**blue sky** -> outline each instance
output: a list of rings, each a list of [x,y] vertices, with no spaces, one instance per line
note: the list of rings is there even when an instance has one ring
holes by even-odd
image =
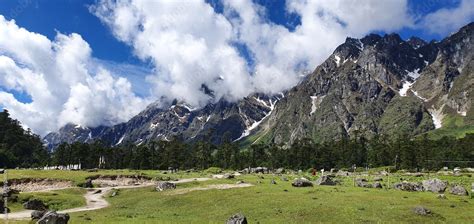
[[[321,62],[348,36],[361,37],[371,32],[382,34],[389,32],[398,32],[404,40],[414,35],[429,41],[433,39],[439,40],[474,19],[473,0],[392,0],[380,1],[374,0],[360,1],[342,0],[341,4],[331,4],[338,1],[295,1],[288,3],[283,0],[254,0],[234,1],[230,0],[178,1],[142,1],[118,3],[106,0],[0,0],[0,15],[5,18],[0,28],[8,31],[12,36],[6,43],[0,43],[0,66],[9,65],[13,72],[3,82],[0,76],[0,101],[0,105],[8,108],[15,117],[41,134],[56,129],[68,122],[91,126],[112,124],[125,121],[137,113],[150,103],[158,100],[165,102],[175,98],[185,101],[194,106],[202,106],[210,101],[199,89],[204,83],[216,93],[216,98],[235,100],[254,92],[277,93],[294,85],[303,74],[314,69]],[[34,78],[44,86],[33,86],[27,81]],[[51,121],[52,116],[61,117],[56,121]],[[149,28],[143,24],[156,24]],[[43,108],[52,108],[44,113]]]

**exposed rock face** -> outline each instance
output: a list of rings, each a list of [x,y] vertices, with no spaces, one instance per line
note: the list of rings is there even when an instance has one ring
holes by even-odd
[[[453,186],[450,190],[450,193],[454,195],[464,196],[468,195],[468,193],[466,189],[462,186],[458,185]]]
[[[176,184],[169,182],[159,182],[157,185],[156,190],[159,191],[164,191],[169,190],[176,189]]]
[[[295,179],[292,184],[293,187],[312,187],[313,185],[313,183],[308,180],[304,178],[297,178],[299,179]]]
[[[229,218],[226,222],[226,224],[247,224],[247,220],[245,216],[242,214],[240,213],[238,213],[234,215]]]
[[[426,191],[430,191],[436,193],[444,193],[448,185],[446,181],[442,181],[438,179],[434,178],[435,179],[425,180],[422,182],[423,188]]]

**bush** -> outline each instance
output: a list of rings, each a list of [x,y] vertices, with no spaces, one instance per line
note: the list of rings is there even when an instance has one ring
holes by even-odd
[[[204,170],[205,173],[218,174],[222,172],[222,169],[218,167],[209,167],[208,169]]]

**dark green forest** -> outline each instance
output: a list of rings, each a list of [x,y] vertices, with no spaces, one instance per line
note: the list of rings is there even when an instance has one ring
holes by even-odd
[[[106,163],[100,168],[111,169],[166,169],[170,167],[182,169],[205,169],[211,167],[220,167],[226,169],[240,169],[261,166],[276,168],[280,167],[305,170],[311,168],[348,168],[354,164],[358,167],[369,167],[392,166],[396,169],[422,169],[437,170],[444,166],[458,166],[463,167],[474,166],[474,151],[474,134],[469,134],[460,139],[445,137],[438,140],[430,140],[427,135],[412,138],[405,136],[376,136],[370,139],[361,137],[322,143],[316,143],[309,139],[300,139],[289,146],[270,144],[254,144],[244,149],[238,143],[224,139],[222,144],[218,145],[213,144],[209,141],[201,141],[193,143],[187,143],[177,138],[166,141],[156,141],[137,146],[128,142],[117,147],[109,147],[100,142],[89,144],[76,142],[72,144],[61,144],[54,152],[50,153],[44,148],[39,137],[23,129],[18,121],[14,120],[9,117],[8,111],[0,112],[0,167],[12,168],[17,167],[33,167],[75,164],[81,163],[83,168],[97,168],[99,164],[99,158],[103,157]]]

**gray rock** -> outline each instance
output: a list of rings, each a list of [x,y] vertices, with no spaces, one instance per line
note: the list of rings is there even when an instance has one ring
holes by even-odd
[[[42,211],[36,210],[38,211],[33,211],[31,214],[31,219],[38,219],[42,218],[47,211],[41,210]]]
[[[87,179],[84,185],[85,188],[93,188],[92,179]]]
[[[433,179],[427,180],[425,180],[422,182],[423,188],[425,191],[430,191],[436,193],[444,193],[448,185],[446,181],[442,181],[436,178]]]
[[[468,195],[468,191],[463,187],[459,185],[457,185],[453,186],[450,190],[450,193],[454,195],[464,196]]]
[[[436,197],[439,199],[446,199],[448,198],[444,195],[446,194],[440,194]]]
[[[110,196],[113,197],[117,196],[118,195],[118,191],[113,191]]]
[[[278,168],[275,172],[275,174],[283,174],[285,172],[284,168]]]
[[[169,182],[164,181],[162,182],[158,182],[156,189],[158,191],[164,191],[174,189],[176,189],[176,184]]]
[[[357,187],[361,187],[370,188],[373,186],[370,184],[369,184],[367,180],[363,178],[357,178],[355,181]]]
[[[375,176],[374,181],[383,181],[383,178],[381,177],[376,177]]]
[[[348,176],[351,174],[347,171],[345,171],[339,170],[336,174],[336,176]]]
[[[327,175],[323,176],[322,176],[316,181],[316,185],[336,185],[337,183],[338,182],[334,181],[333,176]]]
[[[313,183],[308,180],[304,178],[298,178],[293,181],[292,186],[297,187],[312,187],[313,185]]]
[[[244,181],[240,180],[241,181],[237,181],[236,184],[241,184],[246,183]]]
[[[227,173],[223,175],[223,178],[226,179],[232,179],[236,176],[233,174]]]
[[[48,211],[38,220],[37,224],[67,224],[70,218],[69,214],[65,213],[66,214],[61,214],[57,213],[54,211]]]
[[[394,185],[394,189],[405,191],[423,191],[423,187],[421,183],[415,183],[403,181],[404,182],[396,183]]]
[[[374,182],[372,185],[373,188],[383,188],[382,184],[379,182]]]
[[[29,200],[23,204],[23,208],[30,210],[37,210],[42,211],[47,210],[48,206],[41,201],[42,200],[36,199],[31,199]]]
[[[430,215],[431,213],[432,212],[428,209],[422,206],[417,206],[412,209],[415,214],[426,216],[424,215]]]
[[[287,177],[283,176],[280,178],[282,181],[289,181]]]
[[[270,183],[273,184],[277,184],[275,180],[273,178]]]
[[[245,216],[242,214],[240,213],[238,213],[234,215],[229,218],[226,222],[226,224],[247,224],[247,220]]]

